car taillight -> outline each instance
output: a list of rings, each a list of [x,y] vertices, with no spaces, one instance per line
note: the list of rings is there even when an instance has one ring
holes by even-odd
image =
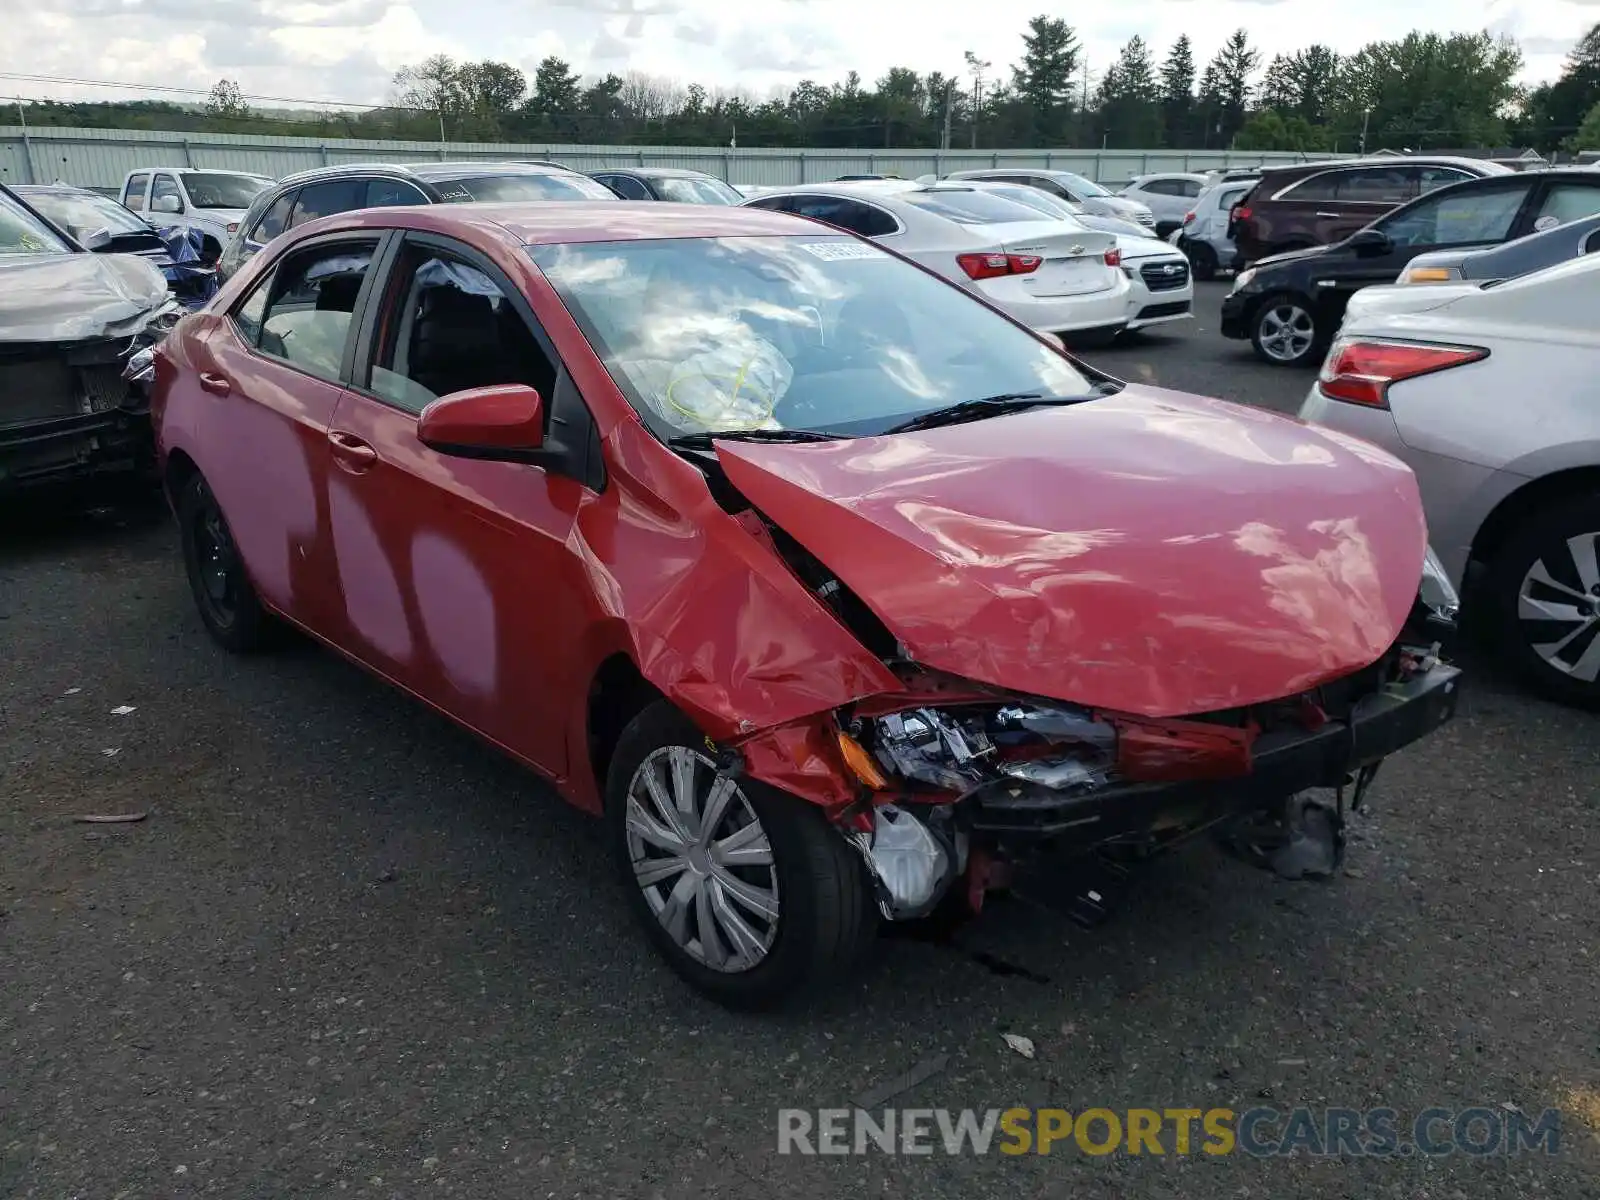
[[[1232,211],[1232,216],[1234,220],[1240,221],[1249,220],[1252,215],[1252,210],[1246,205],[1241,205],[1235,207]]]
[[[1183,224],[1186,226],[1194,222],[1196,218],[1197,214],[1193,209],[1185,214],[1183,220]]]
[[[1122,258],[1119,247],[1108,248],[1104,253],[1104,258],[1105,264],[1109,267],[1121,267]]]
[[[226,232],[230,234],[237,232],[240,224],[236,222],[231,222],[226,227]]]
[[[1388,408],[1387,390],[1394,383],[1480,360],[1488,356],[1489,350],[1481,347],[1356,339],[1338,340],[1330,350],[1319,376],[1319,391],[1328,398],[1379,408]]]
[[[1028,274],[1038,269],[1043,260],[1041,256],[1003,253],[975,253],[958,255],[957,262],[966,274],[975,281],[1013,275]]]

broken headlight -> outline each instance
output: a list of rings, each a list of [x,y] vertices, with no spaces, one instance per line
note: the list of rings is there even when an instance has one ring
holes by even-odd
[[[925,708],[896,713],[865,721],[863,733],[876,760],[889,774],[943,791],[962,793],[1000,778],[1011,777],[1058,790],[1090,790],[1107,784],[1117,756],[1117,733],[1113,727],[1086,710],[1067,705],[1018,704]]]

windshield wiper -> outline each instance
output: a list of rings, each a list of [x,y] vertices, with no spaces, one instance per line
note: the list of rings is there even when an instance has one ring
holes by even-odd
[[[964,401],[928,412],[885,430],[884,434],[895,434],[960,423],[1037,407],[1068,406],[1082,403],[1120,391],[1122,385],[1111,380],[1094,385],[1090,392],[1079,395],[1049,395],[1042,392],[1011,392]]]
[[[716,440],[734,440],[758,442],[815,442],[845,440],[849,435],[816,431],[804,429],[751,429],[746,430],[718,431],[680,435],[668,438],[668,446],[679,449],[704,450],[712,449]]]

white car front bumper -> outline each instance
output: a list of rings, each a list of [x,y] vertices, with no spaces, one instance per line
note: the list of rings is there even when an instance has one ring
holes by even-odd
[[[1194,287],[1188,260],[1182,253],[1174,251],[1124,260],[1125,272],[1130,279],[1127,328],[1131,330],[1191,319],[1193,315]]]

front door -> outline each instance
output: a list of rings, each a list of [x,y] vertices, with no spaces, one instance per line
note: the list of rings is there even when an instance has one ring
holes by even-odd
[[[321,238],[286,256],[229,312],[230,320],[201,344],[194,384],[206,393],[200,406],[203,442],[216,457],[203,465],[255,587],[266,602],[323,636],[336,640],[341,624],[326,535],[326,497],[330,464],[329,426],[343,389],[341,378],[353,346],[353,316],[370,282],[378,237]]]
[[[349,651],[429,702],[554,775],[566,773],[565,732],[580,652],[576,641],[587,620],[581,562],[569,548],[578,509],[593,493],[580,482],[539,466],[442,455],[418,441],[417,418],[432,399],[466,389],[506,383],[529,384],[545,399],[548,414],[574,387],[519,292],[489,261],[446,239],[411,235],[387,280],[370,343],[370,375],[343,394],[329,435],[348,455],[331,479],[329,498],[336,578],[343,597]]]

